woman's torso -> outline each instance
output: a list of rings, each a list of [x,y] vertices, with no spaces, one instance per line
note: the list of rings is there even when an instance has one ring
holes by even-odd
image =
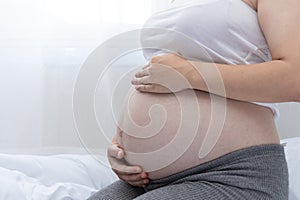
[[[120,127],[123,131],[119,136],[119,142],[126,152],[126,159],[129,164],[142,166],[144,170],[149,172],[149,177],[153,179],[164,177],[211,160],[233,151],[246,147],[263,144],[278,143],[279,141],[274,120],[274,113],[269,108],[248,102],[243,102],[210,95],[206,92],[189,90],[174,94],[160,94],[142,93],[133,91],[130,97],[120,120]],[[271,59],[266,43],[258,24],[255,12],[243,2],[236,2],[240,0],[212,0],[207,4],[188,7],[186,11],[179,8],[172,8],[179,13],[172,15],[173,10],[153,16],[153,18],[167,14],[166,18],[161,18],[162,22],[150,21],[146,22],[154,27],[164,26],[163,32],[154,28],[151,34],[151,29],[145,29],[142,33],[142,45],[147,46],[157,46],[158,48],[149,48],[143,51],[147,58],[162,52],[160,48],[177,52],[187,58],[195,60],[197,59],[222,63],[237,64],[247,64],[267,61]],[[214,19],[199,20],[195,27],[184,23],[186,15],[201,18],[200,10],[204,12],[203,16],[219,15],[212,18]],[[183,43],[178,41],[188,35],[189,39]],[[176,36],[179,31],[185,32],[185,36]],[[167,21],[169,17],[173,17],[172,23]],[[172,29],[176,31],[175,35],[168,31]],[[230,18],[224,21],[224,14]],[[242,10],[246,16],[240,17]],[[198,153],[204,149],[204,154]],[[208,37],[212,38],[210,40],[204,39]],[[181,22],[184,26],[178,26]],[[234,16],[241,18],[237,20]],[[199,107],[195,107],[196,103]]]

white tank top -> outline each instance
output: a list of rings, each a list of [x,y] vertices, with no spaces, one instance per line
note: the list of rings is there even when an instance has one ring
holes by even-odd
[[[257,12],[241,0],[193,0],[179,6],[176,4],[165,10],[154,14],[146,21],[141,32],[141,43],[146,60],[149,60],[152,56],[168,52],[175,52],[190,60],[197,60],[234,65],[259,63],[272,60],[272,58],[267,43],[258,22]],[[275,117],[279,117],[279,112],[276,103],[265,103],[251,102],[270,108],[273,112]]]

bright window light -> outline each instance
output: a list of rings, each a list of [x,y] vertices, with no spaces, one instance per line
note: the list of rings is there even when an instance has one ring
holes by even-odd
[[[152,1],[150,0],[97,0],[46,0],[46,9],[49,15],[56,18],[57,20],[72,24],[93,24],[97,23],[110,24],[141,24],[150,16],[152,9]]]
[[[46,11],[47,9],[49,15],[53,17],[57,18],[57,20],[62,20],[67,23],[74,24],[98,23],[99,21],[99,8],[100,4],[99,0],[46,0]]]
[[[152,8],[151,7],[152,5],[150,0],[129,0],[125,1],[123,0],[122,3],[123,12],[122,13],[122,22],[126,24],[126,23],[141,24],[150,16]]]
[[[120,22],[121,14],[121,4],[120,6],[121,1],[119,0],[112,0],[108,1],[101,1],[101,18],[102,23],[107,24],[115,24]]]

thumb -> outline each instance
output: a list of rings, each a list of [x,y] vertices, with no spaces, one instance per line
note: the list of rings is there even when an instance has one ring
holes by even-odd
[[[125,154],[124,150],[121,148],[116,144],[113,144],[109,146],[108,149],[107,153],[109,157],[114,157],[118,159],[120,159],[124,158]]]

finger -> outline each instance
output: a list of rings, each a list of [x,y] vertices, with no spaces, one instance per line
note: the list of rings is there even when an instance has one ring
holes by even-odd
[[[143,178],[142,173],[137,173],[139,174],[133,174],[127,175],[121,174],[123,175],[119,175],[119,178],[127,182],[137,182],[145,179],[147,178]]]
[[[137,187],[145,187],[148,183],[149,185],[149,179],[145,179],[140,181],[134,182],[128,182],[129,184]]]
[[[122,159],[123,158],[125,154],[124,150],[120,148],[117,144],[113,144],[109,146],[107,151],[108,157],[114,157],[120,159]]]
[[[128,181],[133,181],[131,182],[138,181],[145,179],[148,179],[148,174],[146,172],[142,172],[140,173],[134,174],[130,174],[124,175],[122,174],[119,176],[125,179]]]
[[[131,82],[133,85],[137,85],[148,84],[150,83],[150,80],[149,76],[145,76],[141,78],[133,78]]]
[[[137,84],[135,87],[136,90],[142,92],[155,92],[155,86],[150,84],[146,85],[143,85]]]
[[[171,90],[163,86],[155,84],[150,84],[146,85],[136,85],[135,88],[137,91],[142,92],[160,93],[174,93]]]
[[[150,67],[150,61],[148,64],[143,67],[142,68],[142,69],[146,69],[146,68]]]
[[[142,168],[138,166],[129,166],[122,160],[110,158],[110,162],[112,169],[116,174],[121,175],[135,174],[140,173],[142,172]]]
[[[150,74],[149,68],[150,67],[146,68],[137,72],[135,75],[136,78],[140,78],[145,76],[149,76]]]

